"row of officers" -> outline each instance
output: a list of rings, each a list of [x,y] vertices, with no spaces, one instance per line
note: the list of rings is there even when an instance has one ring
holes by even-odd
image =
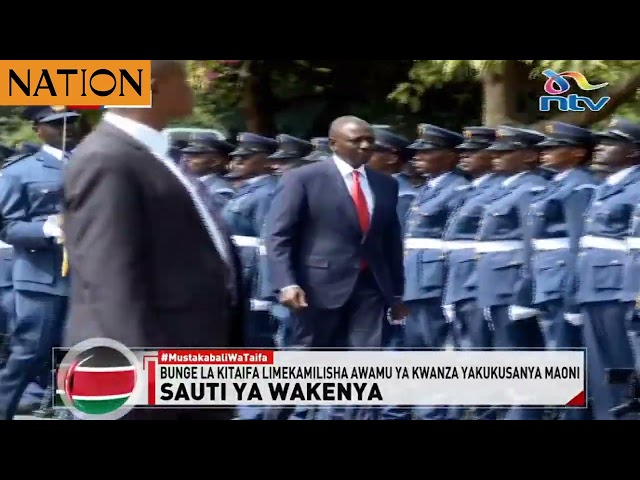
[[[395,325],[382,348],[444,348],[448,346],[481,348],[587,348],[589,408],[553,413],[565,419],[610,419],[609,409],[623,402],[626,388],[607,384],[605,369],[634,367],[634,353],[630,338],[635,303],[640,288],[640,125],[618,118],[603,132],[595,132],[572,125],[555,122],[548,124],[544,133],[516,127],[467,127],[461,134],[428,123],[418,126],[419,138],[412,142],[382,126],[373,126],[375,145],[368,167],[394,176],[399,184],[398,212],[404,236],[405,302],[410,312],[404,325]],[[24,110],[42,143],[37,152],[14,156],[4,164],[0,178],[0,206],[2,213],[0,276],[0,334],[4,329],[8,340],[0,371],[0,419],[41,408],[40,400],[50,398],[50,349],[60,344],[65,321],[69,284],[62,268],[61,225],[63,173],[67,159],[78,141],[77,114],[36,107]],[[270,285],[264,246],[267,216],[279,176],[288,169],[333,158],[329,138],[316,138],[309,141],[284,134],[271,138],[241,132],[234,143],[208,134],[196,134],[186,148],[173,150],[174,160],[189,174],[199,177],[209,194],[210,201],[219,208],[242,258],[244,284],[252,299],[245,335],[249,347],[287,347],[290,343],[290,311],[279,303]],[[421,419],[541,419],[550,412],[519,407],[500,412],[487,409],[417,408],[391,407],[377,411],[357,410],[352,418]],[[297,409],[277,412],[278,418],[325,418],[329,410]],[[267,408],[239,408],[240,419],[274,418]]]
[[[421,419],[497,418],[516,419],[611,419],[610,409],[624,403],[628,388],[607,383],[607,368],[634,368],[635,306],[640,290],[640,125],[621,118],[613,120],[603,133],[560,122],[547,123],[544,133],[510,126],[465,128],[462,134],[424,123],[418,127],[419,138],[412,142],[387,128],[373,126],[375,145],[368,167],[394,176],[399,184],[398,213],[404,236],[404,300],[410,312],[404,325],[395,326],[381,347],[428,348],[458,347],[527,349],[546,348],[588,348],[588,407],[554,412],[541,409],[513,408],[506,412],[489,409],[414,408],[358,409],[352,418]],[[243,133],[236,147],[212,138],[196,140],[175,158],[187,170],[201,177],[219,205],[243,260],[245,286],[251,293],[251,310],[246,335],[252,347],[289,346],[289,310],[278,303],[269,282],[265,246],[267,214],[280,173],[312,161],[325,161],[333,157],[328,137],[308,141],[283,134],[274,139]],[[298,409],[279,413],[287,418],[324,418],[327,410]],[[240,409],[241,419],[271,418],[266,409]]]

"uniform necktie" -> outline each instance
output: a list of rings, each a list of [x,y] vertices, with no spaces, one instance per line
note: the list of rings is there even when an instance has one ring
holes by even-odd
[[[360,172],[353,170],[353,181],[351,194],[356,208],[359,223],[363,234],[368,230],[370,223],[370,218],[366,198],[361,186],[360,176]],[[366,260],[361,260],[361,270],[365,270],[367,266]]]

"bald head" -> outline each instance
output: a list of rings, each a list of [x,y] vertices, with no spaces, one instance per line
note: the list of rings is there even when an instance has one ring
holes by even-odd
[[[193,106],[193,93],[187,79],[186,61],[180,60],[151,60],[152,108],[143,108],[112,109],[117,114],[136,120],[157,130],[161,130],[167,126],[170,121],[185,117],[191,114]]]
[[[368,122],[356,116],[349,115],[347,116],[342,116],[337,118],[331,123],[329,131],[329,137],[332,138],[332,136],[342,131],[346,128],[354,126],[358,127],[371,128]]]
[[[354,168],[358,168],[369,160],[373,152],[373,146],[375,141],[373,131],[369,123],[355,116],[344,116],[338,118],[332,122],[329,131],[330,145],[335,154]]]

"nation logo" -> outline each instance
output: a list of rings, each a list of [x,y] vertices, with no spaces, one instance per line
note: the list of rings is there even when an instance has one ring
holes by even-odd
[[[76,416],[86,419],[115,419],[120,418],[130,411],[133,404],[130,400],[134,394],[138,375],[138,362],[134,354],[121,344],[107,339],[91,339],[91,344],[80,348],[83,344],[77,346],[65,356],[57,372],[57,392],[61,397],[62,401]]]

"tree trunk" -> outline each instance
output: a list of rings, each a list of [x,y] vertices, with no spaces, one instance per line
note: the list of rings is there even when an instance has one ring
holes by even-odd
[[[518,105],[517,101],[527,80],[528,70],[525,65],[515,60],[507,60],[502,62],[494,69],[483,74],[481,78],[483,86],[483,125],[495,127],[500,124],[511,124],[523,121],[521,112],[518,111]]]
[[[262,62],[253,60],[249,66],[249,75],[245,79],[243,85],[243,99],[241,107],[245,118],[247,131],[261,135],[270,136],[275,134],[275,100],[274,95],[271,89],[269,72]]]

